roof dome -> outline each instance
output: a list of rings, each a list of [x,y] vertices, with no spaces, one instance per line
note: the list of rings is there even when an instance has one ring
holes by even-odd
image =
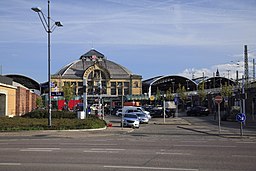
[[[61,76],[62,78],[75,79],[82,79],[85,71],[96,63],[99,67],[103,68],[108,71],[110,78],[118,79],[121,78],[121,79],[126,78],[130,78],[131,75],[134,75],[129,70],[122,66],[112,61],[106,59],[104,55],[96,50],[92,49],[86,53],[81,56],[79,60],[74,61],[60,69],[58,72],[53,75],[53,77],[57,77]]]

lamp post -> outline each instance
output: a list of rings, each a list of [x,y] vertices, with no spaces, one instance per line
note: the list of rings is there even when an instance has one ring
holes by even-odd
[[[123,102],[124,104],[123,99],[123,83],[120,82],[117,87],[120,89],[121,87],[121,106],[123,110]],[[121,124],[122,130],[123,128],[123,122],[124,114],[122,110]]]
[[[48,0],[48,14],[47,18],[43,12],[42,12],[41,8],[37,7],[30,8],[37,13],[44,28],[48,35],[48,40],[47,38],[48,46],[48,90],[49,88],[48,95],[48,127],[51,127],[51,72],[50,63],[51,58],[50,43],[51,41],[50,36],[52,32],[53,32],[56,27],[61,27],[63,26],[61,22],[59,21],[55,21],[53,25],[51,25],[50,10],[50,0]]]

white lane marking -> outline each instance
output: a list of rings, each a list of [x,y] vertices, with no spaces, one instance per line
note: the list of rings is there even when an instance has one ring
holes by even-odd
[[[105,148],[92,148],[89,150],[84,150],[84,152],[91,153],[119,153],[119,151],[123,151],[126,149],[119,149]]]
[[[85,153],[115,153],[115,154],[120,152],[116,151],[94,151],[88,150],[84,150]]]
[[[244,144],[256,144],[256,142],[237,142],[235,143]]]
[[[256,158],[256,156],[244,155],[232,155],[232,157],[236,157],[249,158]]]
[[[126,149],[119,149],[105,148],[91,148],[91,150],[95,150],[95,151],[99,150],[110,151],[124,151]]]
[[[156,154],[167,155],[192,155],[189,153],[177,153],[163,152],[156,152]]]
[[[0,166],[17,166],[21,165],[21,163],[0,163]]]
[[[60,148],[25,148],[27,149],[22,149],[19,151],[25,151],[40,152],[51,152],[55,150],[60,150]]]
[[[131,166],[104,166],[104,168],[110,168],[125,169],[136,169],[151,170],[168,170],[183,171],[199,171],[199,169],[195,169],[183,168],[171,168],[155,167],[147,167]]]
[[[214,145],[173,145],[176,147],[208,147],[217,148],[215,147],[220,148],[234,148],[237,146],[228,146]]]

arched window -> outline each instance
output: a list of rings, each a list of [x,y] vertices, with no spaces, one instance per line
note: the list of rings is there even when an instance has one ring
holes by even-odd
[[[88,95],[89,95],[106,94],[107,92],[107,83],[106,76],[104,72],[100,70],[94,70],[88,75],[87,86],[87,91]]]

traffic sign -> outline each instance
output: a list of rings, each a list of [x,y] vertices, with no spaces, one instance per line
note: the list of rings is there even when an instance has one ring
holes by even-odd
[[[51,96],[64,96],[64,92],[51,92]]]
[[[216,96],[215,98],[215,102],[219,104],[221,103],[223,99],[222,96]]]
[[[243,113],[238,114],[236,116],[236,120],[239,122],[245,122],[246,118],[246,115]]]

